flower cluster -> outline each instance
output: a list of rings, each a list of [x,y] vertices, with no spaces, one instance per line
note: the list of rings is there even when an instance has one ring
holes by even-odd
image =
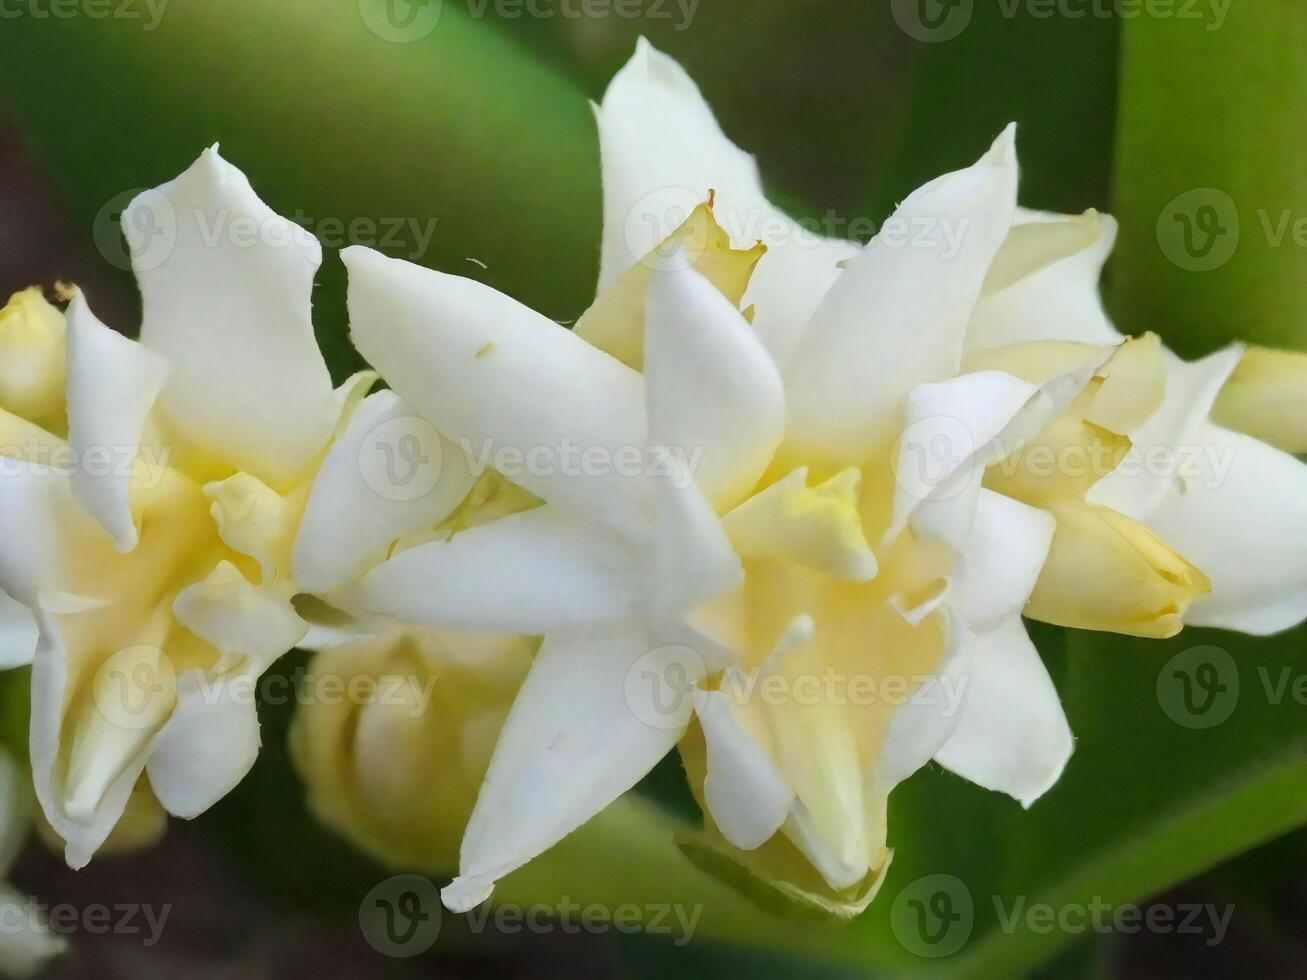
[[[129,239],[167,214],[169,253],[137,264],[145,316],[136,342],[101,324],[79,291],[62,290],[63,310],[29,289],[0,312],[0,492],[0,655],[9,667],[31,662],[31,774],[44,815],[79,867],[110,837],[134,798],[186,818],[214,804],[244,776],[260,747],[254,705],[234,692],[295,645],[317,649],[320,667],[349,678],[407,671],[438,679],[438,697],[420,713],[396,705],[302,705],[293,752],[317,814],[387,861],[436,869],[459,864],[443,901],[460,912],[487,900],[495,884],[606,808],[677,747],[707,822],[701,846],[764,881],[851,916],[872,900],[891,859],[888,794],[929,760],[1029,807],[1057,781],[1073,750],[1072,732],[1022,616],[1066,627],[1166,638],[1191,624],[1271,634],[1307,618],[1307,469],[1292,456],[1307,443],[1267,407],[1300,395],[1303,364],[1287,355],[1235,347],[1186,364],[1150,336],[1125,338],[1104,314],[1097,283],[1117,230],[1106,215],[1059,216],[1019,208],[1015,129],[1005,130],[975,164],[921,186],[866,246],[807,233],[765,198],[755,160],[727,140],[693,82],[677,64],[643,42],[597,109],[606,221],[596,301],[570,330],[483,284],[354,248],[345,249],[352,341],[388,386],[369,396],[370,372],[334,389],[313,337],[309,296],[321,249],[257,198],[245,177],[209,149],[183,176],[134,202],[152,221],[123,220]],[[246,248],[203,236],[218,212],[283,230]],[[771,697],[829,677],[862,679],[895,697]],[[529,463],[566,446],[577,466]],[[126,453],[127,466],[83,465]]]

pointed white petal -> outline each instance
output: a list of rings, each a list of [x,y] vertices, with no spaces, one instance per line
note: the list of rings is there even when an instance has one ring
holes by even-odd
[[[29,609],[0,589],[0,671],[31,664],[39,634],[35,618]]]
[[[260,745],[259,724],[255,703],[253,674],[238,673],[215,679],[198,670],[185,672],[177,680],[177,706],[152,743],[147,769],[152,791],[169,814],[187,819],[197,817],[229,793],[254,765]]]
[[[730,699],[720,691],[695,693],[695,707],[706,741],[707,761],[704,795],[710,814],[725,838],[736,847],[747,851],[759,847],[772,837],[786,820],[794,800],[794,793],[767,752],[733,716]]]
[[[349,305],[354,343],[397,393],[448,438],[459,444],[479,465],[482,459],[531,493],[551,502],[569,501],[606,522],[627,529],[649,521],[648,483],[624,467],[628,455],[640,460],[647,429],[644,386],[639,374],[546,318],[479,282],[435,272],[354,246],[341,253],[349,272]]]
[[[885,540],[892,540],[911,522],[959,550],[964,546],[984,468],[1011,455],[1067,411],[1078,394],[1112,353],[1090,349],[1078,365],[1038,386],[1001,371],[979,371],[939,383],[918,385],[907,396],[896,458],[894,510]]]
[[[173,610],[178,622],[219,651],[225,663],[243,660],[247,670],[257,676],[276,660],[297,645],[308,632],[308,624],[301,619],[281,589],[271,586],[257,586],[249,582],[234,565],[224,559],[202,580],[183,589],[174,601]]]
[[[1017,175],[1013,128],[1007,129],[974,167],[938,178],[910,195],[874,240],[846,265],[846,270],[822,302],[785,370],[791,441],[845,463],[862,463],[879,445],[888,446],[901,401],[914,386],[955,376],[960,365],[966,328],[990,266],[1011,225],[1015,208]]]
[[[1236,367],[1242,354],[1242,347],[1234,346],[1189,364],[1165,349],[1166,385],[1162,403],[1141,427],[1129,433],[1132,445],[1119,467],[1092,487],[1087,496],[1088,502],[1106,506],[1145,523],[1166,497],[1176,489],[1181,472],[1204,443],[1200,439],[1219,392]]]
[[[476,477],[464,452],[445,438],[392,391],[381,391],[367,398],[352,417],[343,434],[332,445],[316,478],[294,542],[293,557],[294,581],[304,592],[325,593],[352,580],[368,563],[377,561],[391,544],[412,531],[435,527],[453,513],[471,489]]]
[[[359,601],[369,611],[391,616],[406,623],[454,629],[488,630],[536,635],[560,628],[620,619],[634,611],[639,583],[635,549],[613,532],[553,505],[546,505],[458,532],[451,538],[416,546],[375,567],[362,580]]]
[[[614,78],[596,114],[601,145],[604,193],[604,233],[600,282],[601,293],[663,241],[712,190],[716,192],[714,214],[737,248],[748,248],[761,239],[770,249],[759,263],[744,303],[756,307],[755,329],[773,354],[783,362],[820,300],[839,275],[838,263],[857,253],[857,244],[824,238],[799,226],[766,200],[754,158],[734,145],[724,134],[696,85],[680,65],[641,39],[633,58]]]
[[[928,763],[953,734],[959,723],[969,687],[974,651],[973,635],[959,617],[951,615],[945,607],[940,613],[948,617],[948,642],[943,658],[933,677],[923,685],[894,713],[875,770],[875,785],[880,792],[887,794],[896,786]]]
[[[1196,471],[1183,476],[1149,518],[1148,527],[1211,578],[1213,592],[1196,598],[1185,616],[1185,623],[1266,635],[1288,629],[1307,617],[1307,465],[1257,440],[1208,423],[1203,426],[1196,441],[1203,451],[1192,463]]]
[[[1109,216],[1092,212],[1075,217],[1019,210],[1013,227],[995,261],[995,269],[972,315],[966,338],[967,348],[973,350],[1032,340],[1062,340],[1107,345],[1119,343],[1121,338],[1104,311],[1099,292],[1099,276],[1117,238],[1117,223]],[[1005,269],[1011,274],[1000,283],[993,279]]]
[[[83,868],[107,838],[123,813],[137,780],[145,767],[149,749],[147,740],[123,760],[115,773],[108,777],[97,801],[84,813],[73,814],[66,806],[62,770],[65,764],[60,757],[60,738],[66,697],[68,655],[54,617],[38,609],[37,616],[41,634],[32,667],[32,711],[29,746],[33,782],[38,800],[51,827],[65,842],[65,858],[71,868]]]
[[[741,562],[718,516],[688,474],[673,462],[670,472],[657,478],[655,494],[657,535],[653,543],[654,579],[649,585],[646,606],[654,622],[674,619],[739,587],[745,578]]]
[[[784,432],[785,416],[783,383],[772,359],[738,311],[700,274],[688,268],[656,272],[650,287],[646,323],[644,373],[648,391],[650,446],[682,450],[696,483],[718,512],[727,511],[751,492],[767,468]]]
[[[446,906],[461,913],[487,896],[494,882],[546,850],[626,792],[661,760],[682,735],[692,710],[691,698],[684,696],[681,716],[674,724],[652,725],[643,720],[657,706],[633,704],[627,699],[647,691],[654,698],[654,687],[629,683],[628,674],[649,650],[644,630],[629,622],[606,629],[546,638],[506,721],[463,840],[459,876],[442,894]],[[688,676],[688,684],[702,679]]]
[[[1057,692],[1019,616],[1013,616],[995,630],[976,635],[966,698],[956,730],[936,755],[936,761],[955,773],[986,788],[1007,793],[1028,807],[1057,782],[1073,750],[1073,738]]]
[[[67,309],[67,403],[69,443],[77,463],[70,475],[72,487],[80,502],[114,538],[119,551],[128,552],[136,546],[139,532],[134,524],[130,498],[132,467],[147,419],[170,371],[164,356],[110,329],[95,317],[80,291],[76,291]]]
[[[975,519],[947,600],[949,607],[975,632],[985,632],[1019,615],[1034,588],[1048,553],[1056,527],[1056,521],[1052,514],[989,491],[981,489]]]
[[[193,166],[175,180],[136,198],[122,217],[143,299],[142,343],[166,357],[173,367],[159,404],[167,417],[193,445],[224,464],[255,474],[266,483],[278,484],[297,474],[324,445],[336,420],[330,376],[315,341],[310,314],[313,279],[321,260],[321,247],[309,233],[271,211],[257,196],[243,173],[219,157],[216,147],[206,151]]]

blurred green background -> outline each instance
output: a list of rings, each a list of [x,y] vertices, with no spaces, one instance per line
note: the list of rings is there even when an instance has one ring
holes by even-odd
[[[1110,308],[1125,331],[1155,330],[1187,357],[1240,338],[1307,350],[1307,251],[1267,230],[1307,217],[1307,6],[1296,0],[1107,3],[1103,0],[714,0],[628,3],[444,1],[429,32],[398,38],[374,29],[377,0],[171,0],[156,17],[143,0],[118,0],[55,17],[47,0],[7,0],[0,41],[0,289],[75,278],[105,320],[131,333],[140,309],[113,225],[130,192],[170,179],[215,141],[275,209],[318,231],[329,247],[315,296],[315,321],[334,373],[342,377],[359,364],[345,338],[342,268],[336,254],[356,219],[403,230],[383,251],[488,282],[561,321],[573,321],[593,297],[601,222],[597,148],[589,106],[643,34],[687,65],[735,141],[757,154],[770,191],[796,215],[884,218],[914,186],[975,159],[1007,121],[1018,121],[1024,205],[1065,211],[1108,210],[1122,219],[1122,238],[1106,280]],[[169,837],[160,874],[157,856],[106,860],[77,877],[35,852],[19,867],[21,885],[43,895],[169,895],[179,921],[160,952],[78,936],[76,956],[58,966],[59,976],[174,976],[179,967],[212,976],[654,976],[1307,977],[1307,874],[1307,705],[1276,693],[1280,679],[1307,677],[1307,631],[1266,640],[1194,630],[1165,643],[1044,629],[1036,635],[1079,741],[1065,779],[1029,812],[933,768],[915,777],[891,802],[894,865],[878,903],[846,930],[756,922],[676,948],[655,938],[446,940],[417,962],[378,959],[355,936],[358,901],[385,873],[309,822],[283,752],[288,708],[265,712],[265,751],[251,779],[206,817]],[[1112,932],[1004,926],[1002,913],[1018,901],[1057,909],[1093,903],[1235,908],[1224,938],[1176,929]],[[1241,686],[1226,718],[1206,728],[1176,718],[1162,689],[1173,657],[1205,645],[1231,654]],[[965,938],[948,956],[920,956],[893,910],[931,875],[953,875],[975,904]],[[1236,232],[1237,246],[1206,270],[1178,255],[1163,229],[1196,190]],[[685,812],[682,778],[669,762],[641,790],[672,813]],[[642,858],[617,851],[603,870],[620,881]],[[392,0],[421,23],[432,7]]]

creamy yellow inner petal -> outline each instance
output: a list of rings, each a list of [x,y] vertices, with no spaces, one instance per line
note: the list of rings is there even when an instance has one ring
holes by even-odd
[[[1287,452],[1298,454],[1307,453],[1307,353],[1250,347],[1220,394],[1213,412],[1213,418],[1218,424],[1252,436]]]
[[[598,299],[577,323],[574,333],[638,371],[643,368],[644,325],[646,297],[654,272],[672,262],[688,264],[710,281],[735,306],[739,306],[756,265],[767,249],[760,243],[748,250],[733,250],[728,233],[714,219],[711,199],[695,209],[686,221],[650,254],[639,262]]]

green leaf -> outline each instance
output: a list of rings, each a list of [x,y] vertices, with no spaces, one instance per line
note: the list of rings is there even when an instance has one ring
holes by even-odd
[[[1307,89],[1307,7],[1296,0],[1266,0],[1257,4],[1233,3],[1218,30],[1214,19],[1184,22],[1143,17],[1125,24],[1121,114],[1116,171],[1116,209],[1123,228],[1115,262],[1114,308],[1123,325],[1132,331],[1157,330],[1184,356],[1197,356],[1236,339],[1307,350],[1307,228],[1300,223],[1307,219],[1307,132],[1294,113]]]
[[[410,43],[390,42],[368,28],[360,11],[384,6],[384,0],[228,0],[168,5],[155,31],[143,19],[11,18],[0,32],[0,80],[28,144],[51,174],[72,212],[75,232],[89,244],[126,202],[126,192],[170,180],[215,141],[275,210],[298,219],[330,244],[381,244],[388,253],[459,274],[481,278],[557,319],[575,318],[593,296],[600,216],[597,143],[591,113],[578,87],[454,4],[435,5],[442,14],[430,33]],[[345,337],[343,268],[329,254],[315,295],[320,339],[338,377],[359,364]]]

